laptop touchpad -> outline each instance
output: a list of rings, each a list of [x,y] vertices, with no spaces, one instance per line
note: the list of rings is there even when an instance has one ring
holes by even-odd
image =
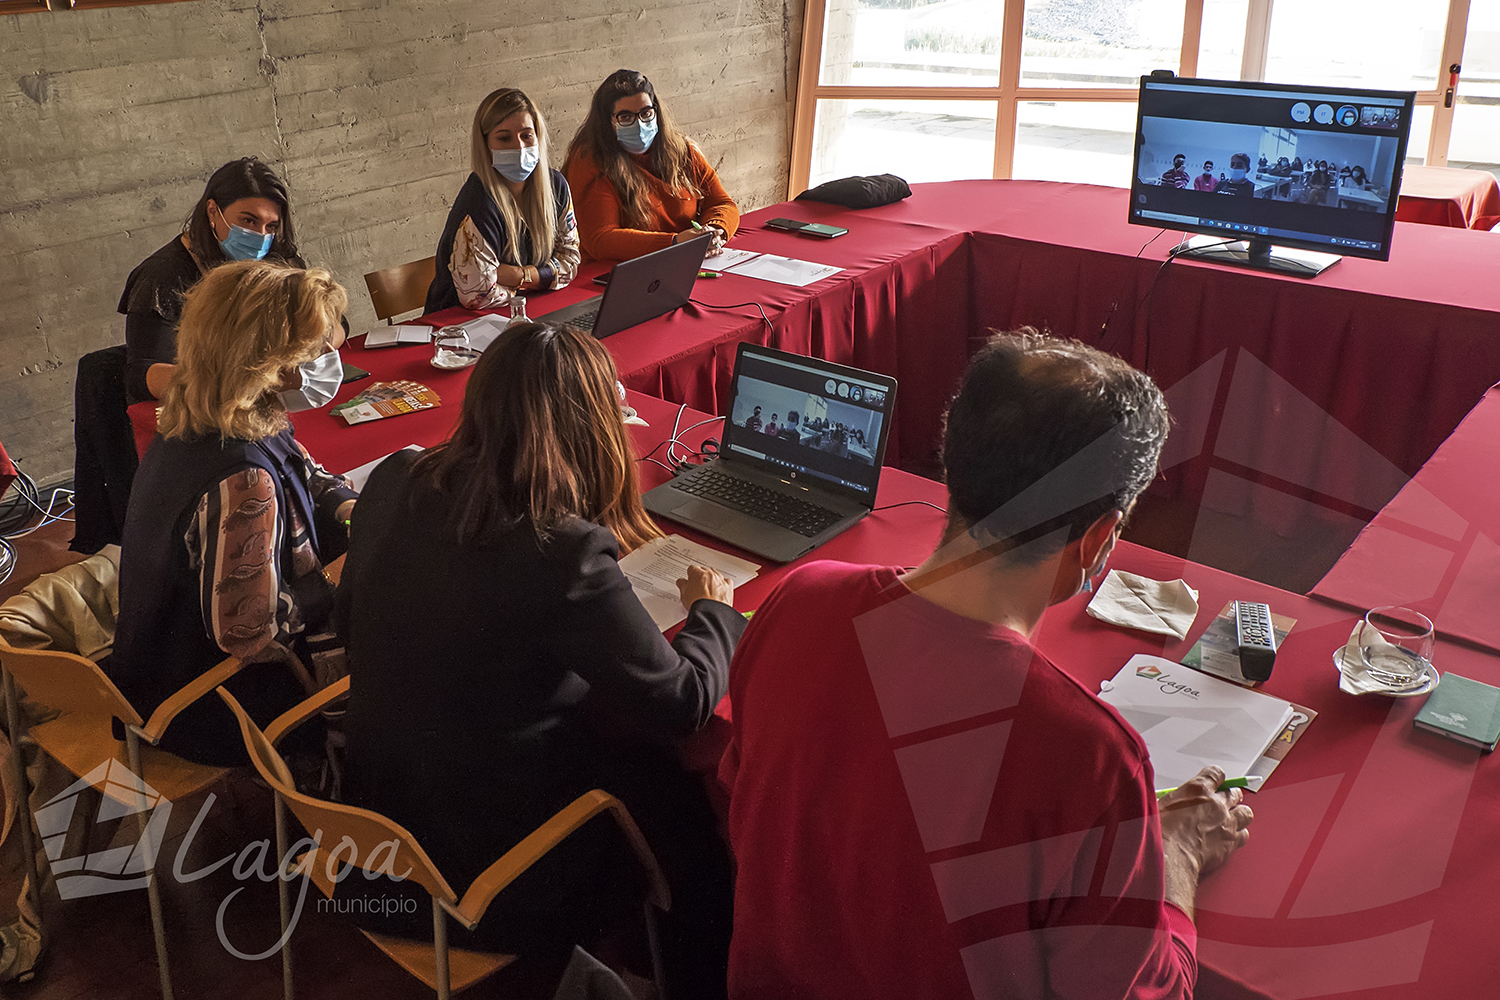
[[[735,517],[734,512],[714,504],[697,499],[689,499],[669,512],[672,518],[687,521],[708,528],[717,528]]]

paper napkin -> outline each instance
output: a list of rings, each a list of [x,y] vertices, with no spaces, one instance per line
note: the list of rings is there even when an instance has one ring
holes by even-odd
[[[1163,582],[1112,569],[1106,576],[1086,609],[1089,614],[1103,621],[1124,627],[1185,639],[1198,612],[1197,591],[1187,586],[1181,579]]]

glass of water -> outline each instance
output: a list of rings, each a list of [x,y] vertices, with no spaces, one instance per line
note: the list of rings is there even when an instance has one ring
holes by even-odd
[[[1435,641],[1433,623],[1426,616],[1405,607],[1388,606],[1373,609],[1367,613],[1360,627],[1359,644],[1361,658],[1366,671],[1373,680],[1394,687],[1411,687],[1423,681],[1431,664]]]
[[[467,332],[463,327],[454,325],[441,328],[433,335],[433,355],[430,363],[436,368],[448,370],[461,369],[472,365],[477,362],[481,352],[472,348]]]

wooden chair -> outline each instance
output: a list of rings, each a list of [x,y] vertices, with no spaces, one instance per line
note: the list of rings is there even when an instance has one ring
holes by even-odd
[[[144,720],[97,665],[84,657],[60,651],[17,649],[0,638],[0,679],[3,683],[9,729],[14,742],[23,731],[16,689],[18,682],[30,699],[58,713],[54,717],[27,727],[24,733],[72,774],[89,782],[91,787],[137,815],[142,842],[147,845],[147,888],[163,998],[171,1000],[172,992],[160,898],[156,879],[148,874],[155,864],[154,848],[148,839],[148,821],[154,812],[140,781],[169,802],[187,798],[219,781],[229,769],[196,764],[155,748],[173,719],[189,705],[236,674],[244,664],[232,657],[206,672],[167,699],[149,718]],[[28,787],[18,753],[12,759],[14,786],[20,790],[22,843],[39,914],[41,905]],[[123,742],[113,737],[113,719],[121,720],[127,737]],[[115,763],[126,767],[134,779],[122,774]],[[66,830],[52,835],[66,838]]]
[[[618,824],[646,874],[647,893],[644,910],[656,985],[665,997],[654,911],[670,908],[669,890],[652,852],[623,804],[602,790],[592,790],[577,798],[482,872],[460,898],[410,832],[389,819],[370,810],[320,800],[296,791],[289,772],[273,743],[322,705],[294,710],[300,717],[278,719],[263,733],[226,690],[218,692],[238,718],[253,765],[277,795],[278,856],[286,858],[283,801],[308,830],[322,831],[321,843],[338,846],[349,840],[357,848],[356,867],[368,860],[376,846],[395,841],[395,851],[381,855],[392,871],[411,871],[407,876],[431,895],[434,937],[432,944],[362,930],[366,937],[403,968],[434,990],[441,1000],[478,982],[514,961],[516,956],[448,948],[447,921],[450,916],[468,929],[476,927],[497,895],[541,857],[594,816],[608,811]],[[327,872],[330,849],[319,847],[304,853],[295,863],[331,899],[336,885]],[[289,946],[283,948],[285,997],[293,1000]],[[334,699],[349,689],[346,677],[312,699]],[[289,888],[282,877],[282,935],[287,934]]]
[[[435,275],[436,260],[435,256],[368,273],[364,276],[377,318],[385,320],[389,326],[394,324],[394,317],[424,307],[427,293]]]

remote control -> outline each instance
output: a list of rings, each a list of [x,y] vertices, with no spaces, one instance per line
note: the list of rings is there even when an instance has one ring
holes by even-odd
[[[1248,681],[1261,682],[1269,678],[1273,669],[1276,651],[1275,633],[1270,614],[1269,607],[1266,603],[1235,601],[1237,637],[1237,650],[1240,661],[1241,672]]]

